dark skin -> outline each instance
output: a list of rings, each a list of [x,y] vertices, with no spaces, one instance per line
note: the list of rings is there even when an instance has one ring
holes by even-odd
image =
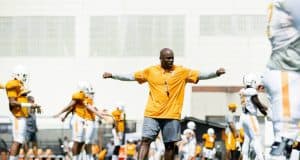
[[[263,105],[260,101],[258,97],[258,95],[255,95],[251,97],[251,100],[252,102],[259,110],[264,116],[267,116],[267,107]],[[258,86],[257,90],[259,91],[263,89],[263,86]],[[251,88],[251,86],[246,86],[246,88]]]
[[[166,70],[171,70],[173,67],[174,59],[174,55],[172,50],[170,49],[164,48],[166,49],[162,49],[160,53],[160,57],[161,67]]]
[[[174,54],[172,50],[168,48],[163,48],[160,52],[160,64],[162,68],[166,71],[170,71],[173,69],[174,63]],[[147,158],[150,146],[150,144],[152,140],[148,138],[144,137],[142,137],[141,146],[138,156],[138,160],[144,160]],[[167,160],[174,160],[175,150],[175,145],[176,141],[172,142],[165,143],[165,152],[164,159]],[[216,72],[217,75],[219,76],[225,73],[225,69],[223,68],[219,68]],[[104,72],[102,76],[104,77],[102,78],[112,78],[112,73],[106,72]]]
[[[267,107],[262,104],[259,99],[257,95],[254,96],[253,97],[252,95],[251,100],[259,110],[264,116],[267,116],[267,112],[265,111],[267,111]]]

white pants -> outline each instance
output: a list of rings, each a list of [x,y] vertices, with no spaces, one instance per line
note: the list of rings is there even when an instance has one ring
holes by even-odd
[[[91,144],[93,139],[93,137],[95,133],[95,125],[94,121],[88,120],[86,120],[82,118],[75,114],[74,114],[71,120],[72,132],[72,140],[78,142],[85,142],[85,144]]]
[[[244,159],[247,159],[249,152],[250,146],[251,144],[256,154],[256,159],[261,160],[263,160],[263,151],[261,142],[259,124],[257,118],[255,115],[245,114],[243,114],[241,121],[245,134],[245,138],[244,143],[242,148],[242,152]]]
[[[296,139],[300,131],[299,127],[300,117],[300,73],[288,71],[283,72],[278,70],[269,70],[265,72],[263,80],[264,85],[269,96],[273,114],[272,116],[275,135],[275,140],[281,140],[281,137]]]
[[[12,124],[13,140],[13,141],[23,144],[25,142],[26,134],[26,118],[23,117],[19,118],[13,117]]]
[[[214,159],[215,157],[216,152],[215,148],[211,149],[205,148],[204,146],[203,151],[203,155],[205,158]]]
[[[113,127],[112,132],[114,143],[115,146],[120,146],[122,143],[123,136],[123,132],[117,132],[115,127],[114,129]]]

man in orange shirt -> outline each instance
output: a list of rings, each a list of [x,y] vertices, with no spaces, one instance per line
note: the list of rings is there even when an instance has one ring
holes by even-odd
[[[120,147],[120,146],[124,144],[125,125],[125,117],[124,106],[120,105],[121,106],[117,106],[115,110],[111,113],[113,117],[115,122],[113,126],[112,132],[114,140],[114,144],[115,146],[112,157],[112,160],[118,160],[119,153]]]
[[[128,75],[114,74],[107,72],[103,73],[103,78],[110,78],[125,81],[136,81],[140,83],[148,82],[149,86],[149,96],[144,115],[144,119],[141,148],[139,152],[138,159],[143,160],[145,159],[148,153],[150,144],[155,139],[161,129],[166,151],[165,152],[165,160],[173,160],[175,153],[175,143],[180,140],[180,121],[184,96],[185,86],[188,83],[197,83],[199,79],[207,79],[217,77],[225,73],[225,69],[221,68],[216,71],[205,74],[196,70],[192,70],[184,67],[183,66],[173,65],[174,59],[174,55],[172,50],[168,48],[165,48],[160,51],[160,65],[155,65]]]

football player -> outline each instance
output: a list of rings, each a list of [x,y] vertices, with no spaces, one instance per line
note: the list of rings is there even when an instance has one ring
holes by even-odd
[[[18,158],[18,154],[22,145],[25,141],[26,133],[26,118],[27,118],[29,114],[29,110],[33,108],[39,108],[39,105],[38,105],[34,103],[29,103],[28,100],[27,95],[31,92],[25,87],[26,85],[27,80],[28,82],[28,74],[25,67],[23,66],[16,66],[13,71],[12,75],[12,79],[7,82],[5,87],[6,89],[7,96],[9,101],[9,108],[13,116],[12,124],[13,138],[13,142],[10,149],[10,153],[9,160],[17,160]]]
[[[213,128],[209,128],[207,131],[207,133],[205,133],[202,135],[202,139],[204,144],[203,149],[203,156],[205,160],[213,160],[215,157],[216,151],[215,146],[215,142],[216,136]]]
[[[113,126],[112,132],[114,140],[114,144],[115,146],[112,157],[112,160],[118,160],[118,158],[120,146],[124,144],[124,137],[123,139],[125,132],[125,117],[124,106],[122,105],[118,106],[116,108],[112,113],[112,115],[115,121],[115,124]]]
[[[250,144],[252,145],[256,154],[256,159],[260,160],[264,159],[261,141],[260,137],[261,137],[260,133],[259,124],[257,118],[257,109],[265,116],[267,116],[267,107],[262,104],[259,99],[257,94],[257,90],[260,86],[260,81],[259,77],[254,74],[248,74],[243,77],[243,82],[245,86],[245,87],[240,90],[241,102],[242,107],[243,111],[243,114],[240,121],[245,132],[245,141],[242,147],[242,151],[243,159],[246,160],[249,158],[249,150]]]
[[[92,153],[92,140],[94,135],[95,129],[95,115],[100,117],[109,116],[104,110],[100,110],[93,106],[93,98],[94,92],[92,87],[90,83],[86,82],[79,82],[78,87],[78,91],[73,94],[71,102],[57,114],[53,117],[58,117],[64,113],[66,114],[62,118],[62,122],[66,118],[69,113],[73,114],[71,119],[72,133],[73,146],[72,147],[73,160],[80,160],[80,153],[84,143],[85,144],[86,160],[93,160]]]
[[[271,153],[272,156],[281,156],[283,155],[289,158],[292,148],[293,141],[297,141],[300,129],[299,125],[300,119],[300,102],[298,89],[300,82],[300,41],[299,26],[297,27],[300,18],[299,11],[299,0],[272,0],[268,12],[268,17],[267,34],[271,44],[272,49],[272,53],[267,64],[267,70],[264,75],[263,82],[266,91],[270,98],[271,107],[273,115],[273,125],[275,133],[275,141],[272,146]],[[296,147],[296,149],[300,147]]]

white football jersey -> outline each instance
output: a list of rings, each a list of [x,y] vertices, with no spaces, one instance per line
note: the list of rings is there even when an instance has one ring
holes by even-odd
[[[253,88],[242,88],[240,91],[241,104],[244,109],[248,109],[246,110],[251,114],[252,114],[256,115],[257,113],[257,108],[253,103],[251,100],[251,97],[257,95],[257,90]]]

